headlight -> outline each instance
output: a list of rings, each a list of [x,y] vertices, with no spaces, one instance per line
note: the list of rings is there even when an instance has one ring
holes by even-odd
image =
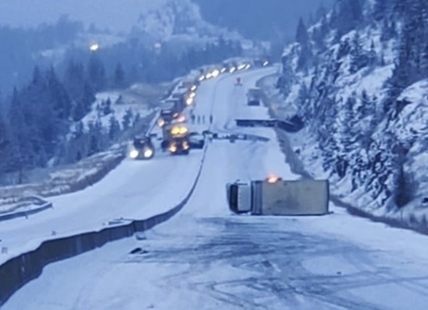
[[[230,73],[232,73],[236,71],[236,69],[237,68],[234,67],[230,68],[229,72],[230,70]]]
[[[186,99],[186,104],[190,106],[191,105],[193,104],[193,98],[190,98],[190,97]]]
[[[176,145],[172,144],[169,148],[170,152],[174,153],[178,150],[177,149]]]
[[[187,141],[184,141],[182,147],[183,145],[183,149],[185,150],[189,149],[189,145]]]
[[[163,127],[165,125],[165,121],[161,118],[159,118],[158,121],[158,125],[159,127]]]
[[[221,70],[221,74],[222,73],[226,72],[227,69],[226,68],[222,68]]]
[[[129,155],[131,157],[129,158],[136,159],[139,155],[139,154],[138,150],[135,150],[135,149],[131,151]]]
[[[153,150],[151,149],[146,149],[144,152],[144,157],[146,158],[150,158],[153,154]]]
[[[194,98],[196,95],[196,93],[195,92],[191,92],[189,95],[190,98]]]
[[[191,88],[191,92],[192,90],[193,92],[197,90],[197,86],[195,85],[194,84]]]
[[[220,71],[219,70],[215,70],[211,73],[212,77],[217,77],[220,73]]]

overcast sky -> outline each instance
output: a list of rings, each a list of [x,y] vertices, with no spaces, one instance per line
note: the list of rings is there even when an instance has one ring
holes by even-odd
[[[4,25],[6,24],[14,26],[29,26],[36,25],[43,22],[54,22],[62,15],[67,13],[72,19],[82,20],[88,23],[93,22],[102,28],[107,27],[120,31],[129,29],[137,20],[140,13],[146,9],[156,5],[165,0],[0,0],[0,24]]]

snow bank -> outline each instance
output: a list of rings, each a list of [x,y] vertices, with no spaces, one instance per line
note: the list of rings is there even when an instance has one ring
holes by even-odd
[[[92,156],[81,161],[69,168],[65,168],[51,173],[49,179],[43,182],[35,184],[29,184],[14,186],[0,187],[0,201],[1,211],[5,212],[9,212],[25,206],[25,202],[28,201],[28,197],[37,196],[48,197],[70,193],[82,190],[94,184],[100,180],[119,164],[124,158],[124,145],[116,145],[109,150]]]

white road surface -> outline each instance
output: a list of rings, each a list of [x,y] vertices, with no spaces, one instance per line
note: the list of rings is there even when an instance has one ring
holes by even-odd
[[[258,78],[270,73],[272,69],[243,73],[244,89],[234,87],[234,77],[226,77],[205,83],[207,100],[200,105],[209,107],[212,99],[214,119],[213,129],[221,131],[249,132],[271,138],[270,142],[237,141],[233,144],[226,141],[213,141],[208,147],[202,173],[194,194],[181,213],[169,221],[148,232],[146,240],[125,239],[81,256],[48,266],[41,277],[27,285],[12,297],[1,310],[43,309],[48,310],[178,309],[279,309],[427,309],[428,298],[428,238],[412,232],[390,228],[348,215],[342,210],[331,206],[335,213],[329,216],[297,218],[235,216],[228,211],[225,195],[225,183],[239,179],[263,178],[267,173],[275,173],[285,178],[296,178],[285,163],[274,134],[270,129],[238,129],[233,127],[233,115],[245,106],[245,88],[253,85]],[[167,196],[177,182],[171,181],[170,187],[163,187]],[[125,199],[112,194],[111,199]]]

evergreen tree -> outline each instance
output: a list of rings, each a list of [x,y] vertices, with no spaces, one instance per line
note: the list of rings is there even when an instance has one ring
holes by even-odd
[[[354,108],[357,102],[355,94],[352,94],[345,102],[342,107],[339,111],[337,120],[338,136],[338,142],[341,153],[341,157],[346,158],[350,158],[351,152],[355,147],[353,144],[356,142],[356,125],[357,121],[354,114]]]
[[[363,9],[360,0],[342,0],[337,3],[338,7],[338,12],[336,12],[335,20],[333,20],[333,23],[337,29],[340,29],[341,33],[346,33],[355,28],[363,21]]]
[[[307,45],[308,43],[309,37],[307,29],[305,24],[304,23],[303,18],[300,18],[299,21],[296,32],[296,42],[300,43],[302,45]]]
[[[346,38],[346,39],[340,42],[339,48],[337,54],[337,59],[341,59],[346,56],[351,52],[351,46],[348,38]]]
[[[296,32],[296,40],[300,45],[300,53],[298,63],[298,68],[301,69],[305,68],[310,60],[312,56],[312,52],[311,49],[309,42],[309,37],[307,29],[302,18],[300,18],[298,26]]]
[[[11,137],[8,125],[5,119],[1,113],[0,116],[0,159],[1,157],[0,164],[0,175],[8,170],[8,164],[12,158],[13,154],[10,153],[11,147],[11,141],[12,137]]]
[[[92,87],[95,92],[98,92],[104,89],[105,89],[106,85],[107,85],[106,80],[105,70],[104,66],[102,62],[96,53],[93,53],[90,58],[89,60],[88,67],[88,78]]]
[[[105,146],[102,124],[101,124],[100,120],[96,120],[94,124],[94,122],[89,122],[88,127],[88,133],[90,137],[90,141],[89,148],[88,156],[91,156],[103,150]]]
[[[96,99],[93,88],[91,86],[89,83],[85,83],[83,90],[83,94],[81,98],[81,100],[86,114],[92,110],[92,105],[95,101]]]
[[[103,114],[104,116],[108,115],[112,113],[111,104],[112,104],[110,98],[109,98],[104,102],[103,103]]]
[[[380,21],[385,18],[387,13],[388,13],[389,9],[391,6],[391,1],[389,0],[375,0],[373,11],[373,16],[376,21]]]
[[[423,49],[421,59],[421,72],[425,73],[424,76],[424,78],[427,78],[428,76],[428,42],[426,42]]]
[[[366,53],[363,48],[360,35],[358,31],[357,31],[354,36],[351,45],[351,49],[350,53],[351,57],[350,66],[350,71],[351,73],[355,73],[364,67],[368,65],[369,62],[368,57]]]
[[[12,126],[12,130],[11,134],[12,140],[12,144],[10,150],[14,151],[13,152],[13,157],[10,158],[10,162],[6,164],[8,164],[9,170],[10,172],[17,171],[19,176],[18,179],[18,183],[22,183],[22,178],[23,170],[30,165],[29,161],[29,157],[31,157],[33,149],[28,147],[29,142],[31,137],[25,120],[23,109],[24,109],[23,105],[16,88],[14,88],[8,118],[9,116],[9,121]]]
[[[309,110],[310,110],[309,101],[308,103],[309,95],[309,91],[305,83],[302,83],[299,90],[298,99],[298,115],[305,121],[309,121],[309,119],[312,114]]]
[[[123,88],[125,85],[125,73],[121,64],[118,64],[116,67],[114,74],[114,80],[113,78],[114,83],[114,87],[119,88]]]
[[[119,136],[121,131],[120,125],[116,118],[113,116],[111,116],[109,120],[109,137],[110,141],[115,142]]]
[[[72,111],[72,120],[76,122],[82,120],[83,118],[86,114],[86,112],[84,104],[82,100],[80,100],[75,103],[75,104]]]
[[[378,64],[377,55],[375,48],[375,45],[373,39],[371,42],[370,50],[368,54],[368,62],[369,66],[373,67],[377,65]]]
[[[316,16],[315,17],[317,21],[319,21],[325,18],[327,14],[327,11],[324,5],[321,3],[316,12]]]
[[[127,109],[124,116],[123,115],[122,126],[124,131],[125,131],[131,128],[132,124],[133,115],[132,110],[128,109]]]
[[[76,63],[73,61],[69,61],[64,78],[64,85],[70,97],[75,101],[79,100],[81,98],[84,86],[86,80],[83,67],[81,63]]]

